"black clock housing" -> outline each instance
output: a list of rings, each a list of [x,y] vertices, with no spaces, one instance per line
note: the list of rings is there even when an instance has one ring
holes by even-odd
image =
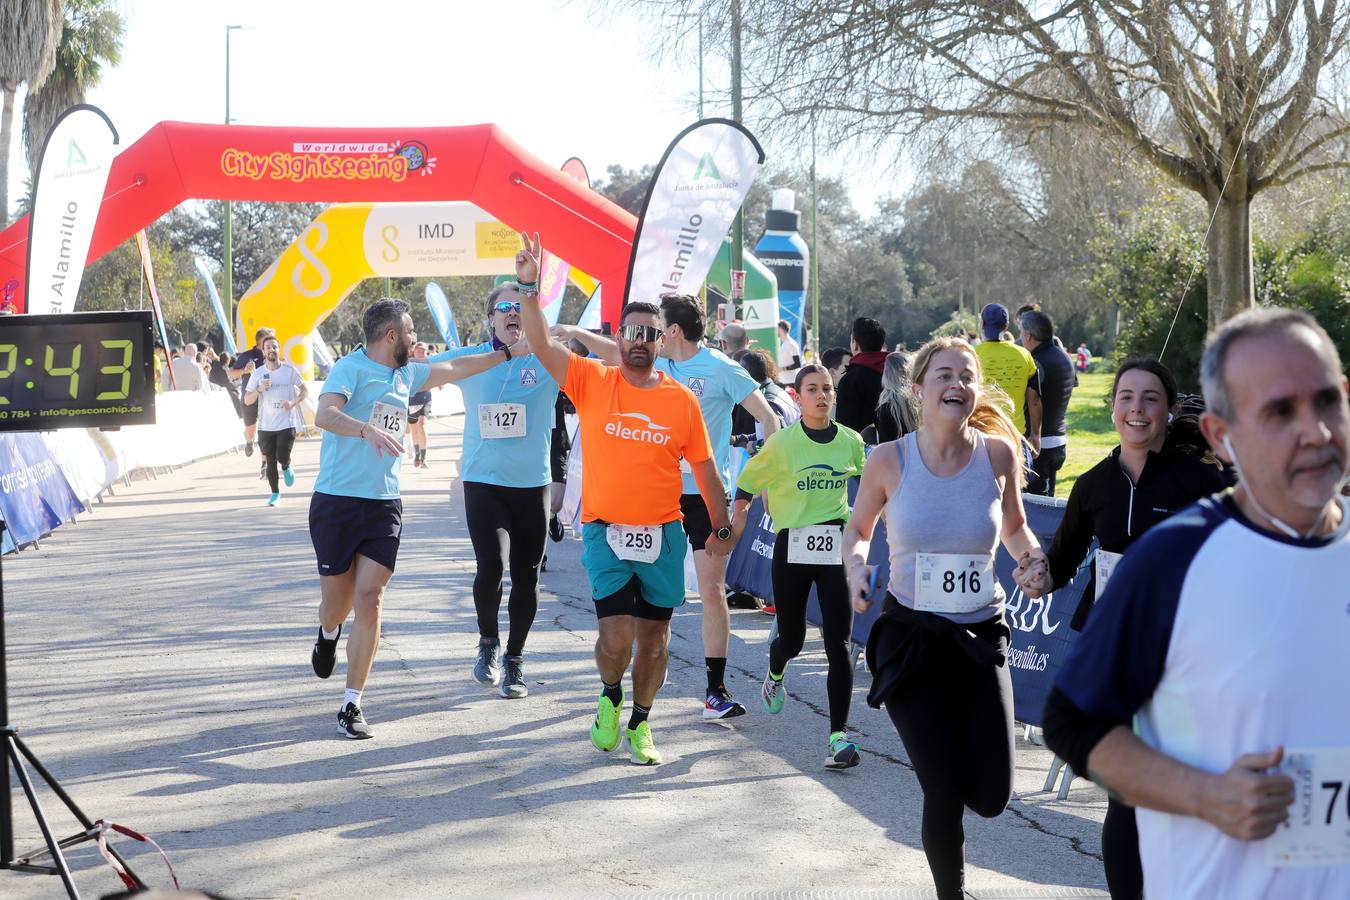
[[[41,431],[69,427],[111,427],[154,423],[153,326],[150,311],[126,311],[118,312],[87,312],[58,315],[20,315],[0,317],[0,431]]]

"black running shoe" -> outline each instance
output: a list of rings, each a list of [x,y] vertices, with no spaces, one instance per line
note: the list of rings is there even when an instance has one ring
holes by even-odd
[[[564,538],[564,532],[563,525],[557,516],[555,515],[550,517],[548,525],[548,533],[551,540],[555,542],[561,542]]]
[[[318,637],[313,647],[311,658],[313,670],[318,677],[326,679],[332,674],[335,664],[337,644],[341,634],[342,626],[339,624],[338,633],[332,640],[324,639],[322,628],[319,628]]]
[[[254,451],[254,443],[251,441],[246,441],[244,449],[245,451],[245,455],[251,457]]]
[[[339,733],[350,739],[368,739],[373,737],[373,731],[366,721],[360,708],[353,703],[347,702],[338,714],[338,729]]]

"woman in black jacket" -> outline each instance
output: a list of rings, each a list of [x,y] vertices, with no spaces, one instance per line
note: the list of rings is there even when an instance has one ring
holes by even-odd
[[[1073,579],[1095,539],[1098,543],[1092,575],[1071,622],[1072,629],[1081,630],[1097,595],[1103,590],[1116,561],[1136,539],[1149,529],[1199,499],[1229,487],[1233,481],[1208,451],[1196,428],[1194,411],[1173,419],[1179,399],[1173,374],[1154,358],[1134,358],[1120,364],[1112,388],[1112,420],[1121,442],[1108,456],[1074,482],[1064,516],[1047,553],[1050,573],[1056,590]],[[1133,808],[1110,798],[1101,838],[1107,882],[1112,898],[1135,900],[1142,895],[1143,882]]]

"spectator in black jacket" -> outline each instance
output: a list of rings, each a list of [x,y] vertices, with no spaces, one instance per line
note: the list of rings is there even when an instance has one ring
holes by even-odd
[[[1064,464],[1067,453],[1066,412],[1076,379],[1073,365],[1066,353],[1055,344],[1053,322],[1047,314],[1038,310],[1029,310],[1021,315],[1018,321],[1023,347],[1030,352],[1037,366],[1041,407],[1040,450],[1033,463],[1034,476],[1029,479],[1024,492],[1054,497],[1057,473]]]
[[[733,357],[759,385],[761,391],[778,420],[780,429],[800,418],[800,410],[788,392],[777,383],[778,369],[767,351],[761,348],[742,350]],[[753,455],[765,439],[762,428],[754,417],[741,405],[737,403],[732,412],[732,445],[746,447]]]
[[[1121,443],[1105,458],[1078,478],[1071,490],[1063,518],[1046,553],[1055,590],[1070,582],[1083,562],[1094,539],[1100,543],[1092,576],[1071,622],[1072,629],[1081,630],[1100,587],[1097,583],[1105,560],[1108,573],[1112,562],[1147,530],[1193,502],[1231,486],[1233,478],[1208,451],[1195,423],[1197,413],[1179,408],[1176,381],[1168,368],[1151,357],[1127,359],[1116,372],[1112,392],[1112,419]],[[1169,426],[1169,413],[1178,412]]]
[[[875,414],[882,388],[881,380],[886,356],[885,348],[886,332],[880,321],[867,317],[859,317],[852,325],[852,359],[837,386],[836,419],[840,424],[859,432],[870,425],[875,425]]]

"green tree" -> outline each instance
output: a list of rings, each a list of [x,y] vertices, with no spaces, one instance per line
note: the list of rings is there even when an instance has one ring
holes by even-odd
[[[19,85],[26,83],[30,92],[39,88],[56,66],[56,53],[62,33],[62,0],[0,0],[0,154],[0,228],[10,222],[9,170],[15,100]]]
[[[30,87],[23,104],[23,139],[29,171],[34,173],[47,134],[61,113],[69,107],[84,102],[87,90],[99,84],[105,66],[115,66],[120,62],[123,21],[112,0],[65,0],[62,30],[53,71],[39,87]]]
[[[687,53],[701,22],[706,46],[730,46],[731,2],[742,7],[745,62],[751,117],[770,137],[796,135],[810,121],[837,144],[962,144],[1011,122],[1031,127],[1068,126],[1118,143],[1203,203],[1214,226],[1205,232],[1209,323],[1214,325],[1254,303],[1250,205],[1258,194],[1317,172],[1350,167],[1350,123],[1345,56],[1350,46],[1350,4],[1339,0],[1218,0],[1206,3],[1140,3],[1133,0],[1066,0],[1035,3],[1010,0],[868,0],[839,4],[802,0],[629,0],[627,5],[646,11],[662,25],[661,53]]]

